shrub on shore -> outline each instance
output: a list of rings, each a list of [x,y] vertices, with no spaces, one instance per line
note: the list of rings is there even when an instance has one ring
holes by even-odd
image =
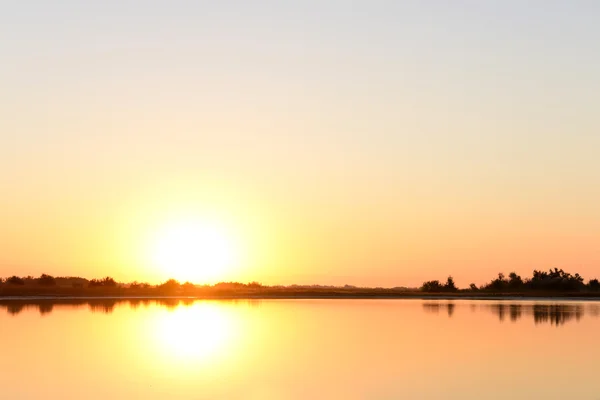
[[[177,280],[173,279],[170,279],[158,286],[159,289],[166,292],[174,292],[180,289],[181,285]]]
[[[56,280],[55,278],[51,276],[46,274],[42,274],[38,279],[37,277],[37,282],[39,285],[46,286],[55,286],[56,284]]]
[[[7,284],[18,285],[25,285],[25,280],[19,277],[15,276],[10,276],[12,277],[7,278],[6,282]]]
[[[105,277],[105,278],[98,280],[99,279],[94,279],[90,280],[88,286],[91,287],[116,287],[117,285],[116,281],[113,278],[109,277]]]
[[[459,291],[455,284],[453,277],[450,275],[447,279],[446,283],[442,285],[438,280],[435,280],[424,282],[421,288],[421,291],[434,293],[437,292],[454,292]]]

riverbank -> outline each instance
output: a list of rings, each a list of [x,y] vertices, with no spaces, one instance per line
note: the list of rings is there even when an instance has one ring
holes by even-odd
[[[195,296],[191,295],[121,295],[107,294],[79,295],[54,294],[20,295],[0,295],[0,302],[7,301],[58,301],[56,302],[75,300],[162,300],[262,300],[277,299],[286,300],[301,299],[305,300],[316,299],[360,299],[431,300],[490,300],[513,301],[550,301],[554,300],[567,301],[600,301],[600,294],[596,293],[490,293],[475,294],[471,293],[432,293],[410,292],[412,293],[393,294],[371,293],[367,294],[337,293],[270,294],[266,293],[258,294],[232,294]]]

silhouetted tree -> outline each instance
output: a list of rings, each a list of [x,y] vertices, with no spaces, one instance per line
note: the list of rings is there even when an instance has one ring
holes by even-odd
[[[48,286],[55,286],[56,284],[56,280],[55,278],[51,276],[46,274],[42,274],[37,280],[37,282],[39,285]]]
[[[501,291],[506,289],[508,285],[508,281],[505,278],[505,277],[504,273],[500,272],[499,274],[498,272],[498,278],[491,281],[491,283],[486,286],[486,289],[490,289],[496,291]]]
[[[116,281],[112,278],[107,276],[102,281],[102,286],[109,287],[113,287],[117,286],[117,285]]]
[[[116,281],[112,278],[108,276],[100,280],[96,279],[94,279],[90,280],[88,284],[89,287],[116,287],[117,285]]]
[[[574,276],[561,269],[555,268],[545,272],[534,270],[532,279],[527,282],[527,286],[532,289],[545,290],[555,290],[572,291],[579,290],[585,287],[583,283],[583,279],[577,272]]]
[[[471,283],[469,287],[471,291],[477,291],[480,289],[475,285],[477,284]]]
[[[511,272],[509,275],[508,287],[512,290],[517,290],[522,289],[523,285],[523,281],[521,277],[515,272]]]
[[[173,279],[170,279],[160,285],[159,286],[160,289],[166,291],[175,291],[179,289],[181,285],[180,284],[177,280]]]
[[[188,294],[192,294],[195,291],[196,287],[194,284],[188,281],[185,282],[185,283],[181,285],[181,287],[184,293]]]
[[[599,291],[600,289],[600,281],[597,279],[593,279],[588,282],[588,286],[590,290],[595,291]]]
[[[556,268],[545,271],[534,270],[531,278],[524,280],[514,272],[511,272],[507,280],[502,272],[498,274],[498,278],[492,281],[484,287],[485,290],[500,291],[544,290],[573,291],[583,290],[586,287],[581,276],[577,273],[573,275],[561,269]]]
[[[425,292],[441,292],[443,287],[438,280],[431,280],[433,281],[428,281],[423,283],[421,290]]]
[[[97,287],[102,286],[102,284],[100,280],[96,279],[91,279],[88,284],[88,287]]]
[[[446,283],[444,286],[444,290],[447,291],[453,292],[458,290],[455,284],[454,280],[452,276],[448,276]]]
[[[10,276],[6,281],[6,283],[16,285],[23,285],[25,284],[25,280],[19,277],[15,276]]]

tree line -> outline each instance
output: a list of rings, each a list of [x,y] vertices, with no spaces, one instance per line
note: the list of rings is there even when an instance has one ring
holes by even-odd
[[[534,270],[531,277],[523,278],[515,272],[511,272],[508,276],[501,272],[498,277],[483,285],[478,286],[473,283],[470,284],[468,289],[460,289],[456,287],[454,280],[450,275],[445,283],[435,280],[423,282],[420,291],[433,293],[440,292],[449,292],[468,291],[475,292],[479,291],[488,292],[514,292],[537,291],[551,291],[574,292],[588,291],[595,292],[600,291],[600,281],[597,279],[591,279],[586,284],[583,277],[577,273],[573,274],[567,272],[562,269],[555,268],[547,271]]]
[[[36,278],[31,276],[23,277],[19,277],[14,275],[5,279],[0,278],[0,284],[4,283],[10,285],[20,286],[31,285],[36,285],[50,287],[59,285],[59,283],[64,286],[66,284],[75,288],[88,287],[115,287],[119,284],[112,278],[107,276],[107,277],[100,279],[94,279],[88,280],[84,278],[76,277],[56,277],[46,274],[42,274]]]
[[[337,297],[350,296],[381,297],[416,296],[422,293],[470,293],[479,292],[483,294],[521,293],[536,291],[543,294],[546,292],[585,293],[600,295],[600,282],[596,278],[586,282],[579,273],[572,274],[561,269],[555,268],[547,271],[534,270],[531,277],[521,277],[515,271],[509,274],[499,273],[496,278],[480,286],[471,283],[468,288],[461,289],[457,286],[453,277],[449,276],[446,281],[432,280],[424,282],[420,288],[408,288],[404,287],[382,288],[357,287],[352,285],[338,286],[309,285],[269,286],[256,282],[245,283],[235,282],[222,282],[210,285],[206,284],[200,285],[189,282],[181,283],[173,278],[156,285],[134,281],[130,283],[120,283],[111,277],[90,280],[80,277],[55,277],[44,273],[37,278],[32,276],[24,277],[12,276],[5,279],[0,278],[0,296],[56,294],[73,296],[86,294],[119,296],[124,295],[146,296],[159,295],[212,296],[298,296],[302,297],[319,296]]]

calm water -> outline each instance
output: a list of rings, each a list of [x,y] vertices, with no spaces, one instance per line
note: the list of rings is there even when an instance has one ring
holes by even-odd
[[[416,300],[278,300],[244,301],[97,301],[87,301],[25,303],[14,301],[0,302],[0,397],[8,399],[54,399],[75,398],[98,399],[520,399],[600,399],[600,303],[586,302],[436,301]]]

